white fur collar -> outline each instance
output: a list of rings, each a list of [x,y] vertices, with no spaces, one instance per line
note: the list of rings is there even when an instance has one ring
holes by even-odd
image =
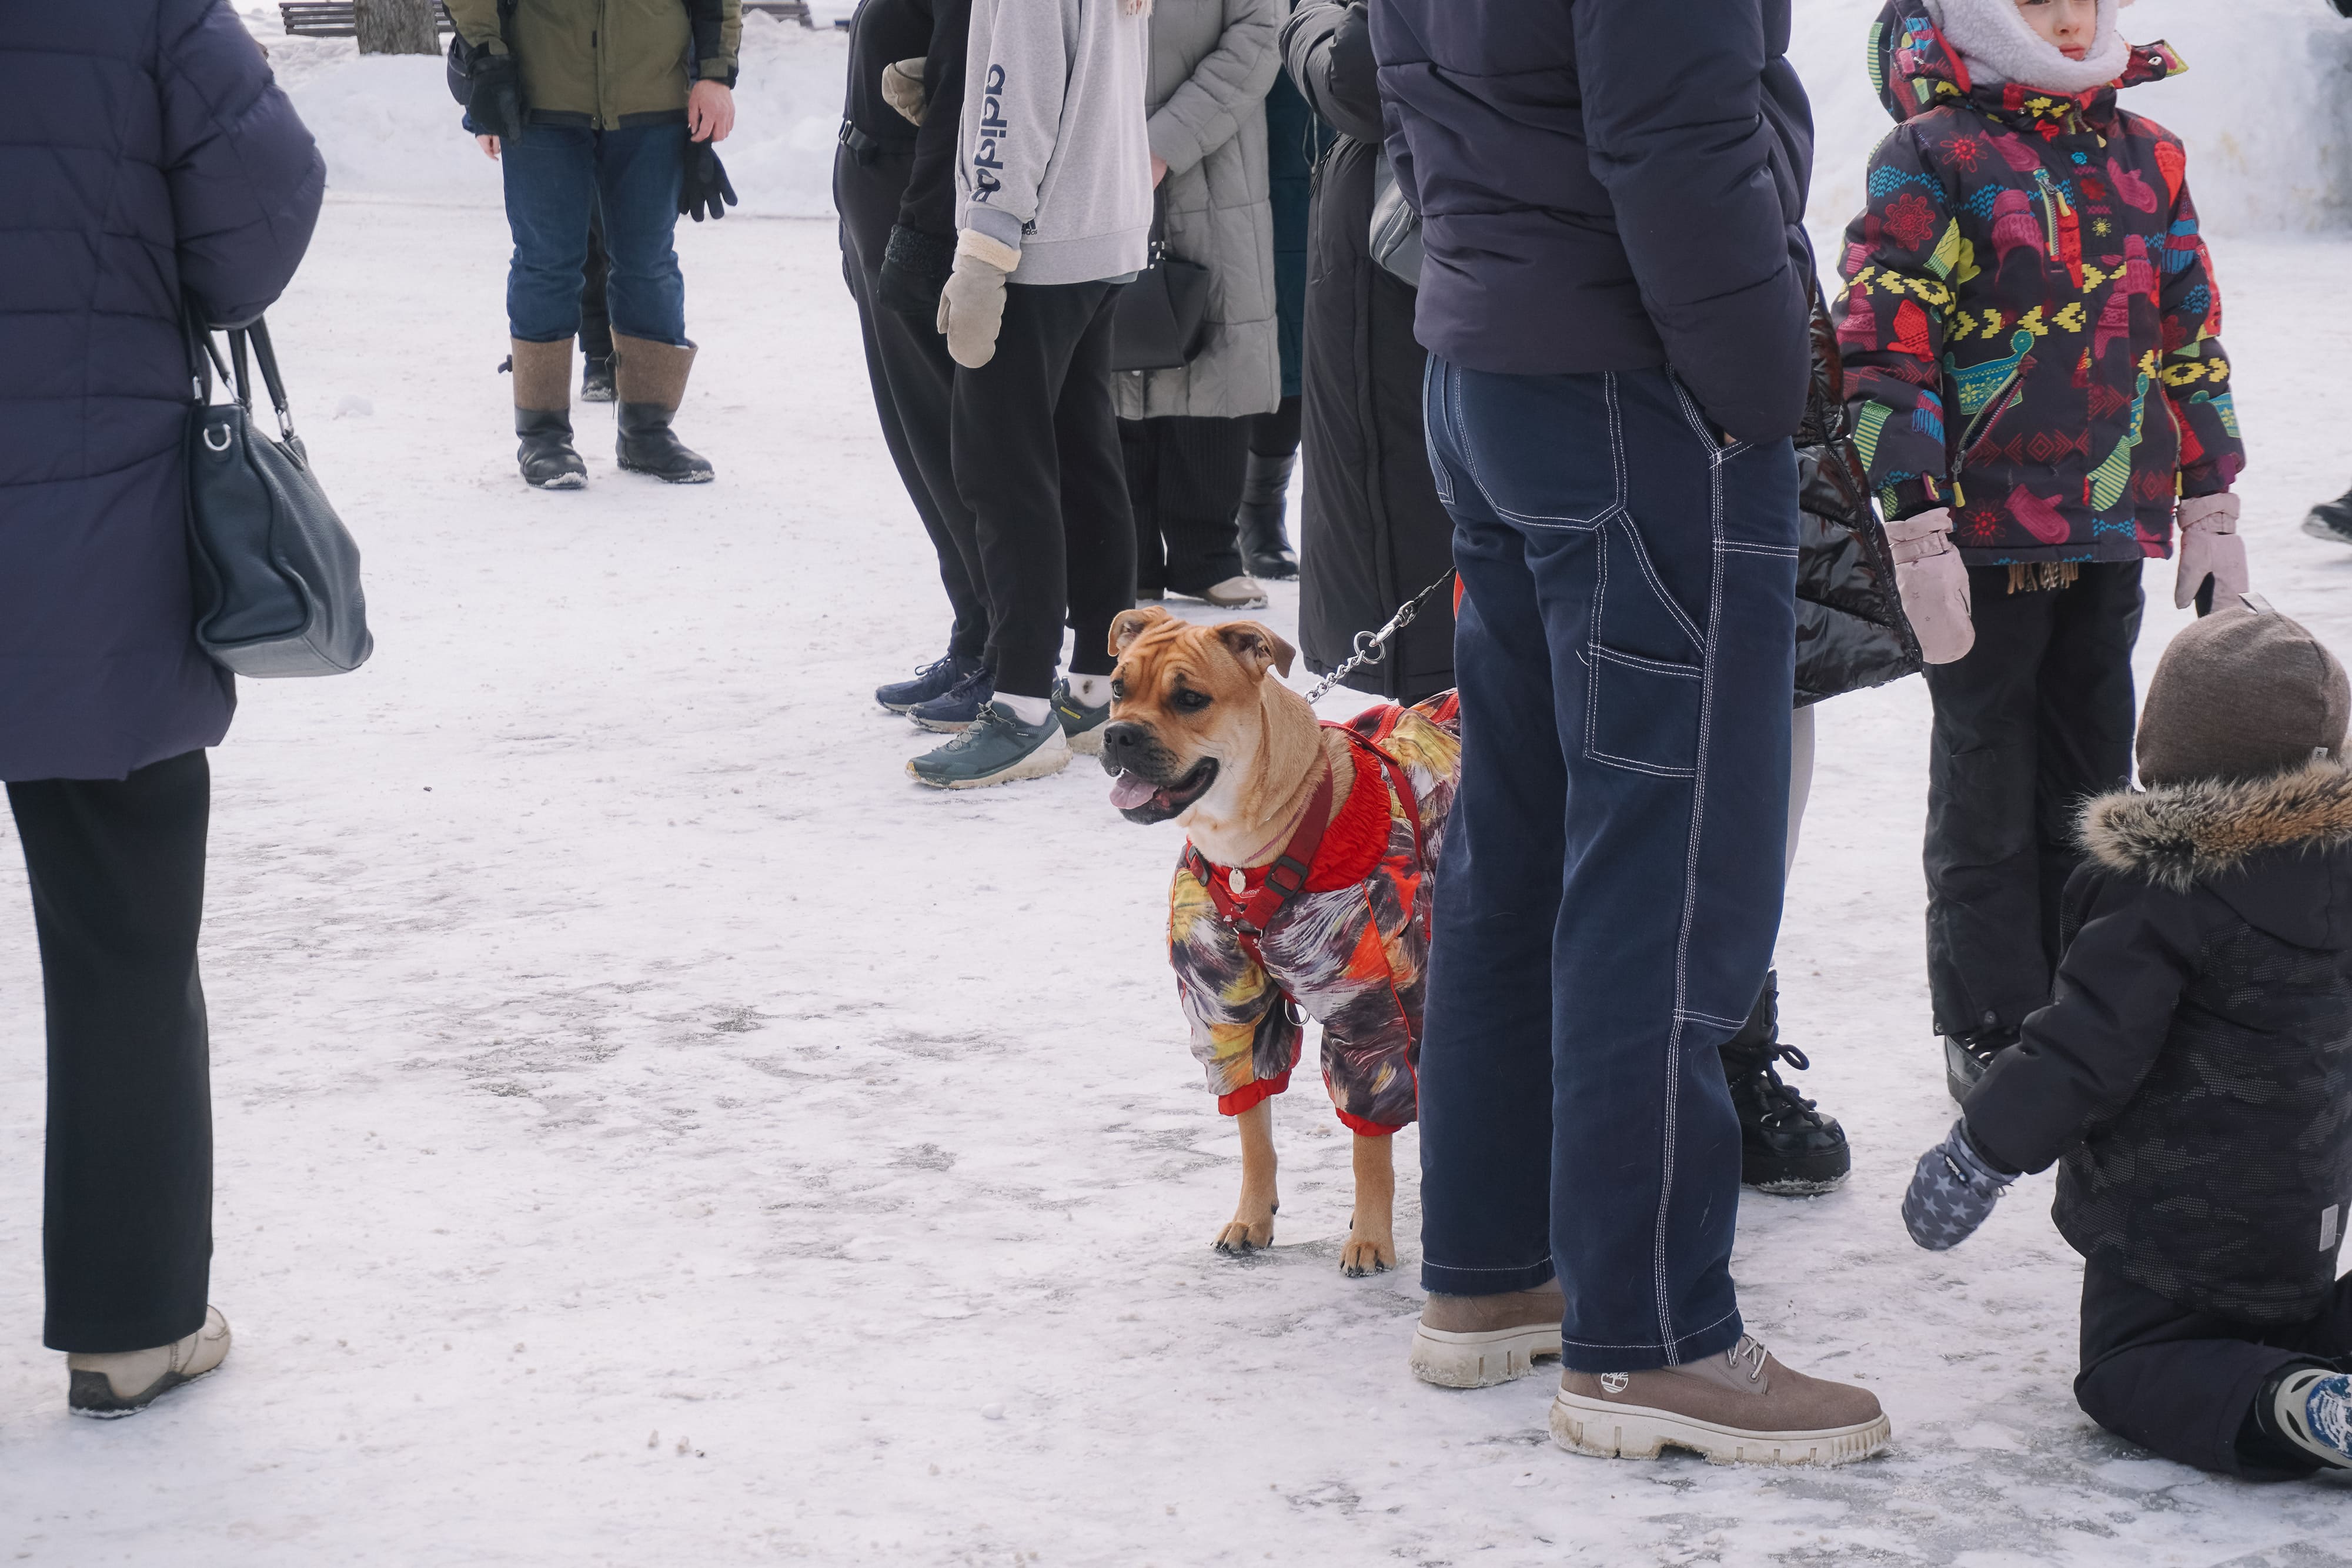
[[[1927,7],[1948,45],[1965,57],[1973,83],[2012,82],[2054,93],[2081,93],[2105,85],[2120,77],[2129,63],[2130,47],[2122,37],[2117,20],[2120,0],[2099,0],[2095,44],[2084,60],[2074,61],[2039,36],[2021,15],[2015,0],[1927,0]]]

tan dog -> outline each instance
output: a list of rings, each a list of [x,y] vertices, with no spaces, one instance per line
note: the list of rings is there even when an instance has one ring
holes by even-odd
[[[1333,785],[1328,820],[1340,818],[1357,780],[1356,747],[1344,732],[1322,725],[1303,697],[1266,673],[1288,674],[1295,652],[1280,636],[1254,622],[1201,625],[1180,622],[1157,607],[1125,612],[1111,623],[1110,647],[1120,658],[1113,677],[1111,719],[1102,731],[1104,767],[1118,777],[1110,799],[1130,821],[1147,824],[1175,818],[1187,829],[1192,847],[1219,868],[1265,868],[1282,855],[1326,776]],[[1360,1134],[1354,1138],[1355,1206],[1340,1263],[1355,1277],[1394,1266],[1392,1136]],[[1237,1113],[1243,1156],[1242,1191],[1235,1213],[1214,1240],[1219,1250],[1238,1254],[1270,1246],[1278,1201],[1270,1101],[1261,1096]],[[1265,967],[1278,968],[1271,933]],[[1190,1006],[1200,1039],[1202,1009]]]

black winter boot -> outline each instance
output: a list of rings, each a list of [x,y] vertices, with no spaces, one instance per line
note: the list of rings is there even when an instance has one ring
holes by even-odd
[[[581,401],[593,402],[610,402],[615,400],[615,382],[611,354],[583,353],[583,369],[579,395]]]
[[[1993,1026],[1965,1036],[1944,1036],[1948,1092],[1956,1103],[1963,1103],[1999,1053],[2019,1043],[2020,1031]]]
[[[650,474],[668,483],[707,483],[714,477],[711,463],[679,442],[671,428],[671,418],[680,402],[695,352],[693,345],[677,346],[614,333],[619,465],[624,470]]]
[[[1809,1067],[1809,1060],[1797,1048],[1780,1043],[1777,1025],[1777,974],[1769,974],[1742,1030],[1719,1049],[1742,1134],[1741,1183],[1773,1195],[1803,1196],[1828,1192],[1847,1177],[1851,1164],[1850,1149],[1841,1125],[1780,1081],[1775,1064],[1784,1062],[1800,1071]]]
[[[2352,544],[2352,492],[2343,497],[2313,508],[2303,525],[2302,531],[2308,535],[2340,544]]]
[[[1298,576],[1298,564],[1286,533],[1286,494],[1297,462],[1296,452],[1274,457],[1253,452],[1248,455],[1241,502],[1236,517],[1243,566],[1248,575],[1261,579],[1287,580]]]
[[[509,367],[512,371],[519,468],[529,485],[542,489],[575,489],[586,486],[586,467],[573,444],[568,405],[571,341],[539,343],[512,339]]]

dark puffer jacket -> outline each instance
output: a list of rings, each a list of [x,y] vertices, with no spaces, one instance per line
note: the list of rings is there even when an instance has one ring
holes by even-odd
[[[2329,760],[2251,782],[2197,782],[2101,797],[2085,810],[2084,838],[2089,858],[2067,888],[2066,945],[2053,1003],[2027,1019],[2021,1046],[1999,1057],[1965,1105],[1969,1135],[1992,1159],[2025,1171],[2061,1163],[2053,1218],[2075,1249],[2183,1307],[2258,1325],[2302,1322],[2315,1316],[2332,1288],[2352,1188],[2352,772]]]
[[[2150,120],[2119,110],[2114,86],[2070,97],[2005,84],[1971,88],[1966,67],[1912,0],[1890,0],[1872,41],[1874,78],[1898,126],[1872,156],[1866,208],[1849,227],[1842,268],[1850,287],[1837,311],[1860,450],[1890,517],[1951,506],[1955,541],[1971,564],[2136,559],[2169,555],[2176,497],[2227,491],[2244,462],[2219,332],[2221,308],[2185,179],[2186,156],[2178,139]],[[2136,47],[2120,87],[2160,79],[2184,68],[2165,45]]]
[[[190,405],[190,368],[178,321],[183,289],[218,324],[247,322],[278,297],[305,251],[323,192],[323,166],[310,137],[276,86],[255,42],[223,0],[127,0],[102,6],[0,0],[0,779],[109,779],[221,740],[235,706],[232,682],[194,642],[182,444]]]
[[[1715,423],[1754,442],[1790,437],[1803,413],[1811,254],[1801,225],[1811,162],[1811,122],[1802,88],[1788,60],[1791,0],[1373,0],[1370,16],[1391,153],[1403,193],[1425,221],[1417,335],[1429,350],[1467,369],[1530,375],[1672,366]]]

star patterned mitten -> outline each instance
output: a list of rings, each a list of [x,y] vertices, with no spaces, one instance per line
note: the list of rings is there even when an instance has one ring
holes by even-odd
[[[1996,1171],[1966,1139],[1963,1122],[1957,1121],[1945,1140],[1921,1156],[1902,1205],[1902,1217],[1914,1241],[1926,1249],[1942,1251],[1953,1248],[1979,1228],[2014,1177]]]

